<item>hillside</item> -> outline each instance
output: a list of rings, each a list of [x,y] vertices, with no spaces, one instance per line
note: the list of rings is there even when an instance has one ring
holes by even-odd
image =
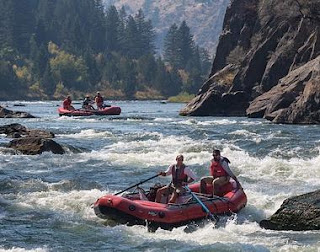
[[[159,0],[104,0],[105,6],[115,5],[119,10],[123,5],[128,14],[135,14],[141,8],[147,17],[151,20],[157,34],[156,42],[156,46],[160,52],[162,52],[163,46],[163,39],[169,28],[174,23],[179,24],[185,20],[191,29],[191,32],[194,36],[195,41],[199,46],[207,49],[212,56],[214,54],[222,27],[223,17],[228,4],[231,0],[167,0],[163,1]]]
[[[181,110],[181,115],[203,116],[208,115],[243,116],[265,118],[276,123],[305,124],[320,124],[320,32],[319,28],[320,20],[320,2],[315,0],[289,0],[284,2],[258,0],[233,0],[226,12],[223,29],[209,79],[202,87],[199,93],[186,107]]]

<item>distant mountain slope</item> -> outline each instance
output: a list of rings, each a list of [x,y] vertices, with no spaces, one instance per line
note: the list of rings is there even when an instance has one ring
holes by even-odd
[[[198,45],[207,49],[211,55],[213,55],[218,42],[219,36],[222,29],[224,15],[230,0],[104,0],[105,6],[115,5],[119,9],[124,5],[128,15],[129,14],[135,14],[141,8],[145,14],[146,17],[152,20],[153,25],[157,34],[156,47],[161,53],[163,46],[163,40],[170,26],[174,23],[178,25],[185,20],[190,28],[195,40]]]

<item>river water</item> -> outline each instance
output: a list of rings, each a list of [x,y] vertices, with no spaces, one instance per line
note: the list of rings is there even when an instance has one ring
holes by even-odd
[[[49,153],[33,156],[11,154],[0,147],[0,251],[213,251],[320,251],[320,231],[297,232],[264,230],[258,226],[259,221],[273,214],[288,197],[313,191],[320,188],[320,126],[275,125],[263,119],[208,117],[181,117],[177,115],[183,104],[164,104],[157,101],[120,101],[111,103],[123,108],[120,116],[76,118],[58,116],[57,111],[58,102],[2,102],[9,109],[29,112],[38,117],[34,119],[0,119],[0,125],[20,123],[30,128],[46,129],[55,133],[57,142],[65,146],[69,150],[63,156]],[[175,155],[182,153],[185,157],[185,162],[199,178],[207,174],[213,148],[221,149],[223,155],[231,160],[231,168],[238,177],[248,197],[248,205],[235,216],[222,218],[221,224],[214,228],[211,222],[191,233],[185,233],[185,227],[176,228],[172,231],[158,230],[154,233],[148,233],[144,226],[111,225],[95,216],[91,204],[98,198],[107,193],[114,193],[154,175],[175,161]],[[168,183],[170,179],[161,177],[146,183],[145,189],[157,182]],[[0,146],[9,141],[4,135],[0,135]],[[68,145],[83,150],[75,153]],[[19,103],[23,103],[25,107],[12,106]]]

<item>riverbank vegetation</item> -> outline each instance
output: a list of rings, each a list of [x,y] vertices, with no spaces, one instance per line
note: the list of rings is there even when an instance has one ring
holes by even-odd
[[[0,86],[1,90],[0,99],[4,100],[17,99],[61,99],[67,94],[71,94],[76,98],[82,98],[84,94],[92,94],[99,90],[111,99],[163,99],[177,95],[182,92],[191,94],[197,91],[207,76],[210,66],[210,60],[207,52],[195,44],[189,28],[185,22],[172,25],[164,41],[164,57],[157,55],[154,46],[155,33],[151,21],[145,18],[141,9],[135,16],[127,15],[124,8],[119,10],[112,6],[105,10],[101,0],[8,0],[3,2],[3,6],[0,10]]]

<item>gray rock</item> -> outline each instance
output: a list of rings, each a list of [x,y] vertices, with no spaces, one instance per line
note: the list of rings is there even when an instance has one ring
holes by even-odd
[[[28,129],[24,126],[20,124],[14,123],[16,124],[5,125],[0,127],[0,134],[5,134],[9,137],[15,138],[9,142],[6,146],[15,150],[19,153],[29,155],[33,155],[40,154],[46,151],[50,151],[56,154],[64,154],[65,152],[62,146],[51,139],[54,138],[54,133],[47,131],[35,129]]]
[[[272,5],[268,1],[240,0],[232,0],[226,12],[223,29],[209,79],[205,82],[197,96],[180,111],[180,115],[203,116],[245,116],[259,118],[265,118],[276,123],[301,124],[320,124],[320,118],[320,77],[319,73],[320,37],[319,19],[314,12],[314,8],[320,9],[320,2],[315,0],[303,1],[299,6],[295,0],[281,1],[273,1]]]
[[[6,134],[8,138],[9,137],[18,138],[19,136],[22,137],[33,137],[50,138],[54,138],[54,133],[48,131],[35,129],[28,129],[24,126],[20,124],[16,123],[12,124],[6,125],[3,126],[0,126],[0,134]]]
[[[55,154],[64,154],[65,152],[61,145],[57,143],[51,139],[47,139],[36,137],[26,137],[24,138],[14,139],[9,143],[8,147],[14,149],[23,154],[28,155],[33,155],[40,154],[46,151],[50,151],[54,153]]]
[[[284,78],[280,80],[278,85],[274,87],[269,91],[256,98],[250,105],[246,112],[249,117],[263,117],[276,123],[288,123],[311,124],[320,123],[320,87],[319,83],[320,77],[320,56],[291,72]]]
[[[263,220],[260,222],[260,226],[267,229],[278,230],[292,230],[296,231],[313,230],[320,230],[320,190],[317,191],[294,197],[288,199],[284,201],[279,210],[274,214],[267,220]]]
[[[25,112],[15,111],[9,110],[5,108],[0,106],[0,118],[37,118],[29,113]]]

